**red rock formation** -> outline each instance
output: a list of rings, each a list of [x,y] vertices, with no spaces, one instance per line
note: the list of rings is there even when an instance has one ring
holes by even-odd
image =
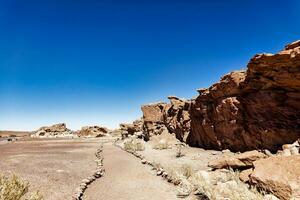
[[[170,100],[171,104],[168,108],[164,114],[164,121],[165,125],[170,133],[174,133],[177,139],[181,141],[186,142],[187,137],[190,131],[190,118],[189,113],[191,102],[191,101],[178,98],[178,97],[173,96],[169,96],[168,99]]]
[[[77,135],[80,137],[88,136],[91,137],[101,137],[108,133],[108,129],[104,127],[96,126],[84,126],[86,127],[82,127],[80,131],[77,132]]]
[[[151,135],[158,135],[166,131],[172,134],[175,134],[176,138],[180,140],[185,142],[190,130],[190,120],[189,113],[191,101],[186,100],[173,96],[168,97],[171,103],[170,104],[162,103],[151,104],[142,106],[144,126],[143,127],[145,138],[149,139]]]
[[[164,115],[166,111],[170,106],[171,105],[164,103],[160,102],[158,103],[144,105],[141,107],[143,114],[143,120],[144,122],[143,127],[144,137],[147,141],[153,135],[157,135],[161,134],[163,130],[167,130],[166,129],[164,121]]]
[[[249,62],[247,71],[233,72],[223,77],[220,82],[207,89],[198,90],[200,94],[192,105],[190,112],[191,116],[191,131],[186,142],[194,146],[217,149],[224,149],[228,148],[234,151],[242,151],[265,148],[275,151],[283,144],[292,142],[300,137],[300,42],[298,41],[289,45],[282,51],[275,55],[269,54],[260,54],[253,57]]]
[[[280,199],[284,200],[295,199],[300,199],[300,156],[296,155],[292,156],[281,156],[271,157],[266,159],[262,159],[254,162],[254,170],[250,173],[249,178],[249,182],[259,188],[272,193]]]

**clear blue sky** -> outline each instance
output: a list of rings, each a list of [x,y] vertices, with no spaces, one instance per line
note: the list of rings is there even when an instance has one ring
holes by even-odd
[[[131,121],[142,116],[139,105],[159,101],[167,101],[166,96],[173,95],[190,98],[197,95],[196,88],[207,87],[218,80],[222,75],[234,70],[245,68],[248,61],[254,54],[262,52],[277,52],[286,44],[300,38],[300,1],[294,0],[277,1],[265,0],[230,0],[208,1],[170,0],[135,1],[67,0],[0,0],[0,129],[17,130],[34,130],[40,126],[65,121],[71,129],[76,129],[84,125],[100,124],[110,127],[116,127],[120,122]]]

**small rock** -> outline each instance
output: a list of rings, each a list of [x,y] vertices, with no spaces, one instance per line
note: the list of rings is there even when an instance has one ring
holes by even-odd
[[[142,164],[146,164],[148,162],[144,159],[142,160],[141,161]]]
[[[226,150],[222,150],[223,155],[224,154],[226,153],[230,153],[232,152],[228,149],[224,149]]]
[[[161,174],[164,173],[160,170],[157,171],[157,176],[163,175]]]
[[[291,156],[292,155],[290,149],[283,149],[282,155],[285,156]]]
[[[299,149],[297,147],[294,146],[290,149],[291,155],[299,155]]]

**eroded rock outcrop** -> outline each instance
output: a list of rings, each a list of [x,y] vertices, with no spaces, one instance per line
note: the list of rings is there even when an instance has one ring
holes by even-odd
[[[143,129],[144,139],[149,140],[152,135],[158,135],[162,133],[163,131],[167,130],[165,125],[164,118],[166,111],[170,106],[170,104],[159,102],[160,103],[156,103],[145,105],[144,104],[141,108],[143,113]]]
[[[186,143],[186,139],[190,131],[190,118],[189,113],[191,102],[190,100],[181,99],[177,97],[173,96],[169,96],[170,104],[164,103],[158,103],[146,105],[142,106],[143,118],[144,123],[143,126],[143,130],[145,137],[149,139],[150,136],[155,135],[159,135],[164,132],[168,132],[175,135],[177,139]]]
[[[77,135],[80,137],[102,137],[106,135],[109,131],[106,127],[96,126],[85,126],[83,127],[82,127],[80,131],[77,132]]]
[[[65,123],[58,123],[60,124],[56,124],[49,126],[44,126],[40,128],[31,135],[31,137],[66,137],[73,136],[73,132],[69,129],[67,128]]]
[[[131,135],[134,135],[138,137],[142,137],[143,136],[142,132],[143,128],[143,121],[144,120],[141,119],[133,121],[133,123],[121,123],[120,126],[121,134],[123,139],[126,138]]]
[[[255,149],[268,149],[272,151],[278,150],[282,144],[294,142],[300,135],[300,50],[299,41],[289,45],[282,51],[277,54],[259,54],[253,57],[249,62],[247,71],[243,71],[233,72],[223,77],[220,82],[215,84],[209,88],[199,90],[200,94],[192,104],[190,112],[191,116],[191,131],[186,142],[194,146],[216,149],[230,149],[234,151],[245,151]]]
[[[180,99],[180,98],[173,96],[169,96],[168,98],[170,101],[170,105],[166,112],[164,116],[165,125],[170,133],[174,133],[177,139],[178,139],[183,142],[186,142],[188,135],[190,131],[190,117],[189,112],[191,104],[191,100]]]

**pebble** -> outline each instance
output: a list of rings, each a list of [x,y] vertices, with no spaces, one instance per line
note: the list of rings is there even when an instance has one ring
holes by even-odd
[[[142,160],[141,161],[142,164],[146,164],[148,162],[144,159]]]

